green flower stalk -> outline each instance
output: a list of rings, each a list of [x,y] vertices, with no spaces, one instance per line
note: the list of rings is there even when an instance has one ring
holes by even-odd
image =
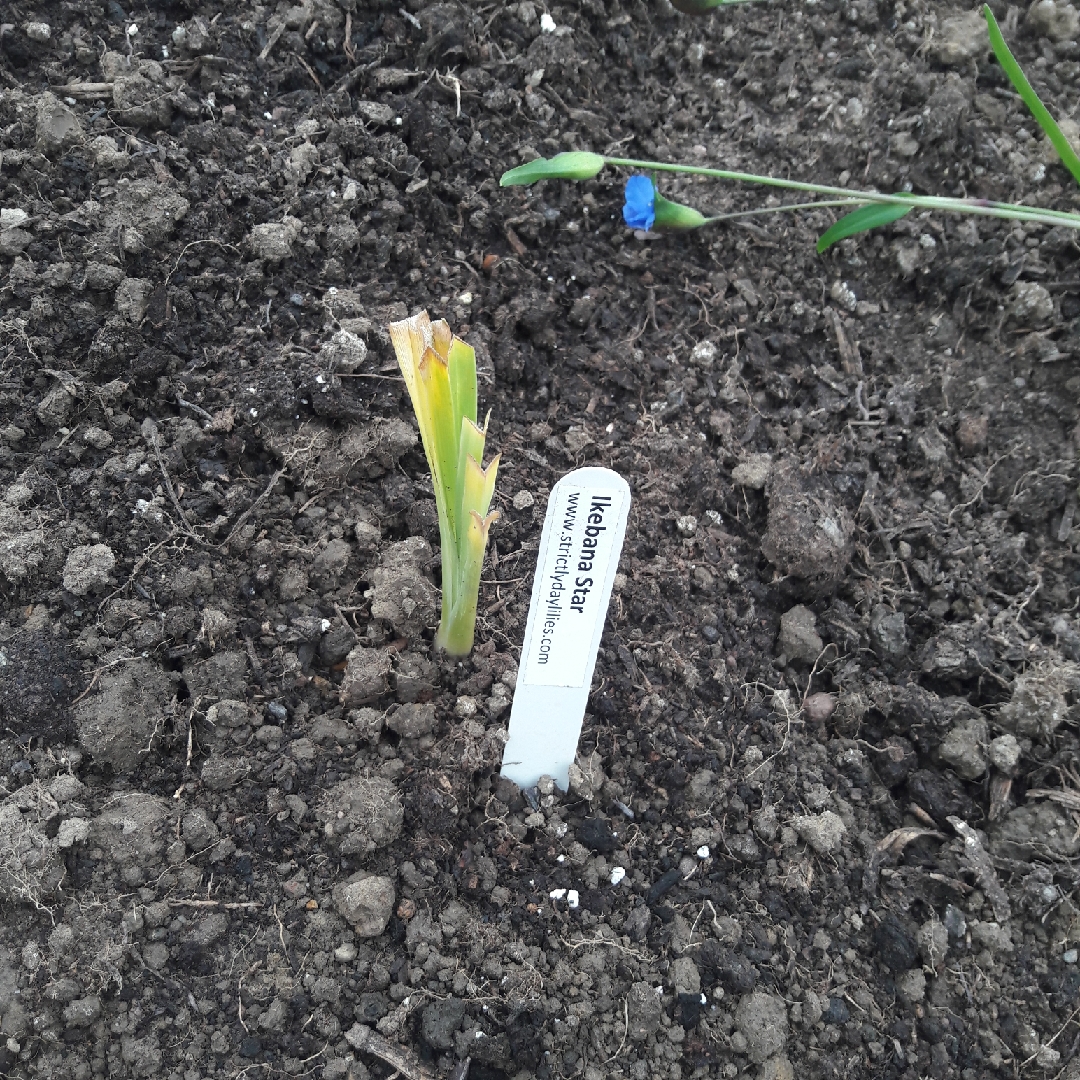
[[[500,457],[496,456],[484,470],[482,463],[487,427],[477,426],[477,381],[474,349],[452,334],[446,321],[431,322],[425,310],[415,316],[389,325],[391,340],[410,395],[432,478],[440,528],[443,590],[440,622],[434,645],[452,656],[466,656],[473,646],[480,575],[490,526],[499,516],[497,511],[489,511]]]

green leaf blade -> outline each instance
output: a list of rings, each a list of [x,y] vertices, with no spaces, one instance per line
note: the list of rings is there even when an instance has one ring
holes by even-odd
[[[560,153],[549,159],[539,158],[504,173],[500,179],[500,186],[530,185],[544,179],[586,180],[596,176],[605,164],[605,159],[600,155],[590,152],[575,151]]]
[[[876,228],[900,219],[912,210],[912,206],[888,203],[874,203],[863,206],[839,219],[817,241],[817,250],[819,255],[836,243],[851,236]]]
[[[983,12],[987,21],[989,37],[994,54],[1015,89],[1048,138],[1064,164],[1080,185],[1080,158],[1062,132],[1060,128],[1031,85],[1005,41],[998,24],[989,6],[984,4]]]

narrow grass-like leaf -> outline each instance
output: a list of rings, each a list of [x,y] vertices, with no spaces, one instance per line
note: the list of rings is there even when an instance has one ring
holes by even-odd
[[[456,540],[460,526],[460,508],[456,500],[456,464],[460,429],[455,431],[451,401],[451,387],[446,363],[430,346],[425,351],[418,370],[425,416],[419,417],[422,437],[427,433],[425,447],[433,479],[433,487],[440,516],[440,533],[445,520],[447,534],[443,536],[443,584],[444,600],[453,596],[457,578],[457,555]],[[444,550],[449,539],[449,551]]]
[[[465,525],[464,515],[470,509],[481,509],[467,500],[467,479],[469,472],[469,461],[473,460],[474,464],[482,461],[485,443],[486,432],[480,428],[467,417],[462,417],[456,468],[456,476],[455,505],[461,508],[462,515],[461,524]],[[463,532],[459,530],[457,537],[460,555]]]
[[[1060,129],[1058,125],[1031,85],[1006,43],[990,7],[984,4],[983,12],[987,22],[991,46],[998,61],[1008,76],[1013,86],[1048,138],[1059,156],[1076,181],[1080,184],[1080,158]]]
[[[474,510],[469,513],[463,538],[466,553],[459,570],[461,585],[457,601],[448,619],[444,618],[440,623],[436,638],[436,646],[447,651],[451,656],[465,656],[471,650],[474,637],[478,592],[483,559],[490,526],[500,516],[495,510],[483,518]]]
[[[822,253],[834,244],[849,237],[895,221],[906,215],[913,207],[894,204],[873,204],[863,206],[839,219],[817,241],[817,253]]]
[[[475,353],[471,347],[456,337],[452,337],[446,354],[450,381],[453,412],[456,422],[463,417],[475,423],[477,419],[477,383]]]
[[[594,177],[604,167],[605,159],[600,155],[589,152],[576,151],[560,153],[549,159],[540,158],[503,173],[499,186],[530,185],[544,179],[586,180]]]

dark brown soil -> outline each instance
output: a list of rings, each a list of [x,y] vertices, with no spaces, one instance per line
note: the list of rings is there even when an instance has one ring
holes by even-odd
[[[486,4],[311,0],[300,6],[40,2],[0,13],[0,902],[0,1072],[9,1077],[389,1077],[405,1051],[404,1075],[477,1079],[1071,1076],[1077,1066],[1080,655],[1075,344],[1080,307],[1074,233],[918,215],[817,257],[813,244],[832,214],[770,215],[675,238],[636,237],[621,224],[621,178],[500,190],[503,169],[568,148],[714,164],[829,183],[1004,198],[1075,210],[1078,196],[962,10],[910,0],[756,4],[691,20],[660,1]],[[606,464],[628,478],[635,500],[571,790],[518,790],[497,775],[546,497],[559,475],[580,463]],[[475,345],[502,473],[474,656],[458,665],[433,657],[438,531],[427,475],[384,326],[424,306]],[[1034,14],[999,11],[1018,55],[1056,115],[1077,110],[1078,18],[1046,0]],[[662,190],[712,213],[770,204],[767,193],[681,180]]]

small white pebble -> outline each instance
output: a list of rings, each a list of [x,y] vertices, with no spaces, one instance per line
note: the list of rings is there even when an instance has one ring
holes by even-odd
[[[626,876],[626,869],[620,866],[615,866],[612,870],[610,876],[610,881],[613,886],[617,886]]]
[[[558,888],[549,892],[549,898],[556,900],[564,898],[567,893],[567,889],[563,888]]]
[[[579,894],[577,890],[570,889],[567,894],[567,899],[568,907],[572,910],[579,908]]]
[[[126,31],[128,36],[134,36],[138,34],[139,30],[138,25],[133,23],[128,26]]]
[[[566,858],[565,854],[560,854],[557,858],[556,862],[561,863],[565,862]]]
[[[556,25],[551,15],[546,12],[541,15],[540,22],[540,28],[542,32],[551,33],[556,30]]]
[[[357,946],[350,942],[344,942],[335,949],[334,954],[335,959],[341,963],[348,963],[352,961],[356,958],[358,951]]]
[[[697,849],[696,853],[699,858],[704,860],[710,858],[710,849],[707,845],[703,845]]]
[[[696,517],[692,515],[686,515],[676,518],[676,526],[679,533],[683,536],[688,538],[694,535],[697,531],[698,521]]]
[[[472,293],[467,291],[461,294],[458,299],[461,304],[468,306],[473,302],[473,297]]]

